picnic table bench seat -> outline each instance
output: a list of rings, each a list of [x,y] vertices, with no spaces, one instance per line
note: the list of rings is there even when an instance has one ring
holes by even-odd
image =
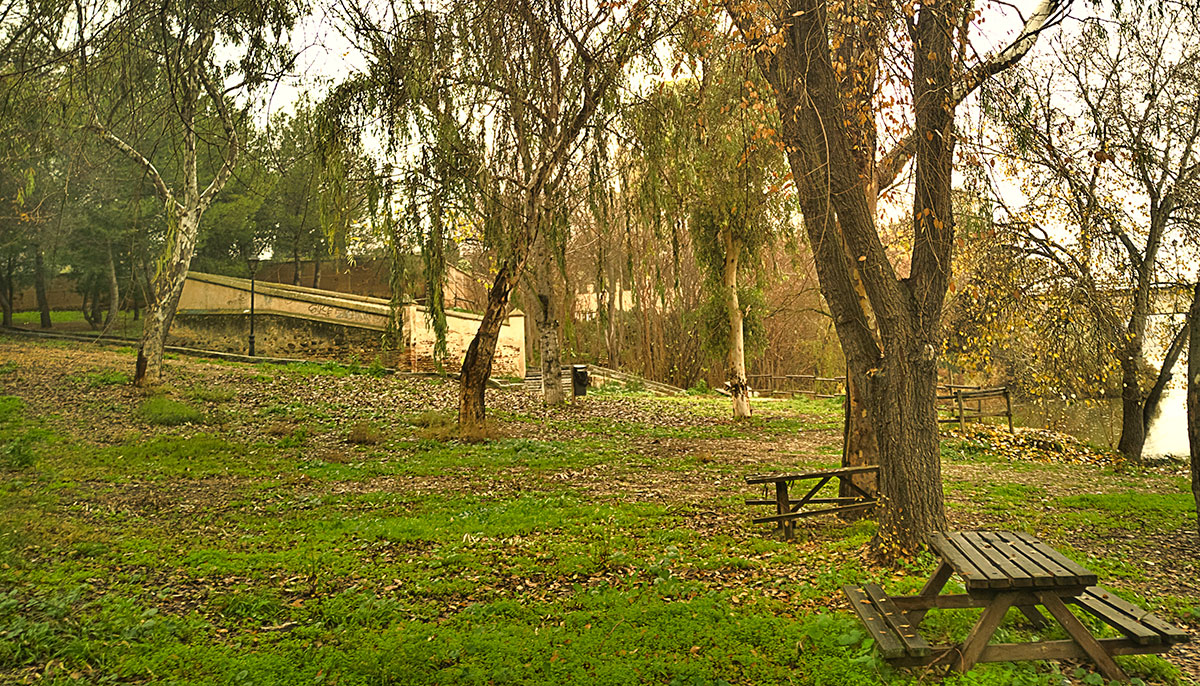
[[[877,584],[867,584],[862,587],[844,586],[843,590],[850,600],[851,605],[871,637],[875,640],[876,646],[883,657],[889,659],[905,657],[921,658],[931,655],[932,647],[909,620],[906,614],[898,608],[890,597]]]
[[[856,475],[878,473],[878,464],[795,473],[757,474],[745,477],[747,485],[764,485],[764,494],[762,498],[745,499],[746,505],[766,505],[775,507],[775,514],[753,518],[754,524],[775,523],[785,539],[791,539],[793,532],[793,524],[796,519],[825,514],[868,510],[874,507],[877,501],[876,495],[861,488],[850,478]],[[850,496],[817,497],[817,493],[834,478],[855,494]],[[796,482],[815,481],[802,497],[795,499],[789,494],[789,487]],[[809,505],[832,505],[821,509],[804,509]],[[774,484],[774,495],[770,492]]]
[[[1183,630],[1163,620],[1150,612],[1128,602],[1107,589],[1099,586],[1088,587],[1085,592],[1071,601],[1098,619],[1120,631],[1130,640],[1142,646],[1160,646],[1169,647],[1176,644],[1189,642],[1190,638]]]

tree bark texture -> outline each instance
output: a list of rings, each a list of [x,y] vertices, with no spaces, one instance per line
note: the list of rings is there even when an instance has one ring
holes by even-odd
[[[1132,344],[1122,352],[1120,364],[1122,372],[1122,429],[1117,449],[1127,458],[1135,462],[1141,462],[1146,430],[1143,414],[1144,399],[1141,391],[1138,370],[1140,355],[1130,351]]]
[[[489,291],[482,321],[465,354],[461,369],[460,380],[459,428],[461,437],[469,439],[479,439],[485,437],[485,390],[491,371],[500,330],[507,315],[508,302],[521,270],[521,263],[506,261],[501,266]]]
[[[14,258],[10,257],[6,261],[4,268],[4,280],[0,284],[0,312],[2,312],[2,325],[6,327],[13,327],[13,316],[15,291],[14,284],[14,275],[15,269],[14,262]]]
[[[191,260],[194,253],[199,230],[200,211],[196,209],[179,216],[177,226],[170,241],[168,256],[151,282],[153,299],[147,304],[138,354],[134,382],[138,386],[154,386],[162,383],[164,350],[166,341],[185,283]]]
[[[721,238],[724,249],[724,260],[722,274],[722,286],[725,292],[725,300],[729,326],[729,338],[727,382],[732,401],[733,417],[737,419],[750,418],[751,411],[745,364],[744,339],[744,320],[739,301],[738,290],[738,266],[741,248],[741,242],[735,239],[730,228],[722,228]]]
[[[1189,336],[1188,355],[1187,418],[1190,452],[1191,486],[1197,511],[1197,535],[1200,539],[1200,281],[1194,287],[1193,299],[1189,311]]]
[[[34,280],[36,299],[40,315],[40,327],[44,329],[52,327],[49,303],[47,295],[46,274],[43,251],[40,245],[35,247],[35,257]]]
[[[871,424],[864,392],[854,381],[854,375],[847,372],[846,389],[843,456],[842,467],[854,467],[880,464],[875,432]],[[878,495],[878,480],[875,474],[853,474],[849,479],[860,489],[867,493]],[[852,497],[857,495],[844,478],[840,482],[839,497]],[[863,517],[862,511],[853,511],[843,517],[852,520]]]
[[[540,360],[541,364],[543,401],[546,406],[561,406],[565,402],[563,390],[561,344],[560,337],[561,303],[556,287],[559,275],[554,256],[548,245],[547,237],[543,234],[539,237],[535,251],[537,267],[534,282],[535,297],[534,310],[534,320],[538,334]]]
[[[111,242],[106,243],[107,272],[109,291],[109,305],[104,324],[104,333],[107,333],[116,322],[120,315],[120,289]]]
[[[865,138],[851,130],[855,126],[873,126],[873,119],[847,110],[828,44],[829,26],[825,4],[816,0],[793,1],[785,12],[784,42],[775,53],[760,53],[759,61],[774,89],[781,118],[781,134],[792,170],[822,292],[831,310],[853,384],[862,389],[868,416],[876,434],[880,460],[878,533],[872,545],[875,555],[885,560],[910,555],[923,546],[929,533],[946,527],[935,407],[937,354],[940,347],[941,310],[949,280],[953,235],[950,195],[953,156],[950,59],[957,9],[952,3],[922,6],[909,27],[914,47],[913,95],[915,115],[914,244],[910,277],[902,280],[896,276],[875,226],[875,215],[867,198],[873,179],[864,178],[855,148]],[[855,292],[855,272],[859,275],[877,325],[875,332]]]

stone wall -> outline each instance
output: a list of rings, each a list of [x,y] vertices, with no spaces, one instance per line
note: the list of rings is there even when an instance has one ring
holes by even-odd
[[[383,299],[273,283],[255,283],[256,353],[267,356],[328,358],[366,363],[379,357],[384,364],[412,370],[427,370],[434,367],[433,354],[435,336],[424,307],[412,304],[403,307],[404,354],[382,353],[383,336],[389,317],[389,305]],[[190,272],[171,333],[175,344],[232,352],[246,352],[249,330],[250,281],[244,279]],[[524,314],[513,311],[502,327],[493,368],[497,376],[525,376]],[[471,313],[447,312],[447,368],[457,369],[482,318]]]
[[[272,314],[255,313],[255,346],[257,355],[271,357],[308,358],[368,364],[377,358],[386,366],[396,366],[396,354],[382,354],[381,341],[382,332],[366,329]],[[225,352],[244,354],[248,353],[249,314],[182,312],[177,315],[170,332],[169,344]]]

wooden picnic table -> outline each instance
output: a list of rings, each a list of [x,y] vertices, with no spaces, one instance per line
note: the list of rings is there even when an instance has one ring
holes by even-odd
[[[851,477],[858,474],[878,473],[878,465],[838,468],[802,473],[766,474],[748,476],[744,479],[748,485],[764,485],[763,499],[746,499],[746,505],[770,505],[775,507],[775,515],[754,518],[753,523],[775,523],[785,539],[792,539],[795,519],[817,515],[866,510],[874,507],[877,499],[875,495],[867,492],[857,485]],[[854,492],[854,496],[816,497],[819,491],[834,478]],[[794,483],[815,481],[800,499],[792,500],[789,494],[789,486]],[[806,505],[822,504],[835,506],[812,510],[805,510]],[[772,483],[774,487],[773,498],[771,491]]]
[[[1167,652],[1174,644],[1189,641],[1187,633],[1096,585],[1098,576],[1029,534],[1005,531],[934,533],[928,543],[941,562],[917,596],[890,597],[876,584],[843,587],[856,612],[870,632],[884,658],[901,667],[947,663],[963,673],[979,662],[1082,658],[1092,660],[1106,679],[1125,681],[1127,677],[1113,659],[1114,655]],[[963,643],[952,646],[931,646],[921,635],[917,627],[931,608],[952,609],[981,608],[985,610]],[[1049,624],[1039,608],[1044,608],[1067,633],[1069,640],[988,644],[1007,611],[1014,606],[1038,629]],[[1066,605],[1073,604],[1124,634],[1122,638],[1096,638]],[[940,593],[952,575],[960,577],[967,593],[948,595]]]

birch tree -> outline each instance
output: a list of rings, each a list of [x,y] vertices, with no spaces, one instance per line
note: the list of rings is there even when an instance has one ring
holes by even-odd
[[[286,35],[300,8],[291,2],[183,4],[174,0],[155,4],[131,0],[118,8],[119,21],[111,22],[93,51],[79,45],[79,87],[93,107],[88,128],[143,169],[165,209],[166,223],[161,253],[148,287],[147,303],[134,380],[137,385],[156,385],[163,380],[163,350],[195,249],[204,214],[230,179],[242,147],[231,92],[249,93],[266,81],[271,71],[287,61]],[[139,149],[136,124],[149,111],[168,120],[175,139],[168,156],[156,150]],[[159,88],[122,90],[121,73],[131,65],[151,65]],[[97,89],[115,89],[123,95],[117,107],[98,107]],[[201,179],[208,156],[216,157],[215,171]],[[207,136],[214,119],[221,133]],[[165,172],[167,161],[174,173]]]

